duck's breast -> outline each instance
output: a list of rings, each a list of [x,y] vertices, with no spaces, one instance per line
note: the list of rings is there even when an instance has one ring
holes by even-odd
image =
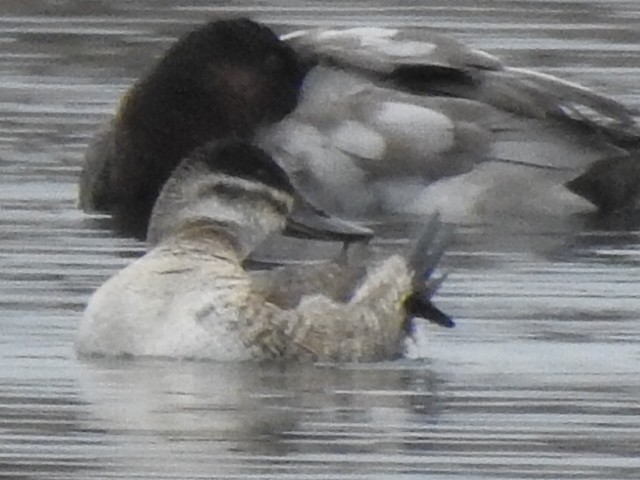
[[[249,353],[238,337],[236,327],[239,307],[248,287],[246,278],[224,262],[212,262],[199,258],[187,259],[156,249],[119,272],[94,293],[80,322],[76,339],[76,348],[80,354],[148,356],[236,360],[247,358]]]

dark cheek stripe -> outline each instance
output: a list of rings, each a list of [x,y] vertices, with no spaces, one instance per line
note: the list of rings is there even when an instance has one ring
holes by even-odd
[[[201,195],[206,196],[219,196],[231,201],[236,201],[242,199],[251,202],[268,202],[281,216],[288,216],[290,209],[288,205],[283,201],[277,199],[272,195],[267,192],[263,192],[248,190],[240,186],[218,183],[210,186],[202,190]]]

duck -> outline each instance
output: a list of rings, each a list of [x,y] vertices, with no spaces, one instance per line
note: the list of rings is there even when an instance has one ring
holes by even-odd
[[[424,30],[371,27],[349,28],[324,28],[296,31],[281,37],[297,54],[307,71],[296,109],[279,122],[265,127],[259,134],[259,145],[280,158],[285,167],[318,205],[333,212],[366,217],[375,214],[425,214],[438,210],[447,220],[462,223],[525,224],[539,218],[566,218],[589,211],[607,215],[637,208],[640,191],[640,126],[629,108],[584,86],[528,69],[510,67],[491,54],[468,47],[450,37]]]
[[[214,140],[196,149],[181,162],[164,185],[149,220],[155,243],[147,252],[110,278],[94,292],[80,321],[74,344],[79,356],[157,357],[225,362],[242,361],[300,361],[367,362],[396,358],[402,354],[420,317],[445,327],[453,327],[454,321],[432,303],[432,297],[446,276],[433,274],[451,238],[451,231],[434,215],[405,251],[371,263],[365,255],[345,253],[336,259],[313,265],[289,265],[266,271],[246,271],[243,260],[271,234],[282,231],[287,223],[299,221],[290,217],[299,193],[278,163],[263,150],[243,139]],[[317,224],[312,221],[304,227],[309,236]],[[320,226],[317,232],[322,238],[328,234]]]
[[[112,213],[121,231],[144,238],[152,206],[167,177],[189,151],[208,140],[234,135],[254,141],[284,167],[291,179],[316,206],[343,217],[371,220],[388,214],[429,215],[437,210],[446,221],[462,223],[528,224],[539,218],[570,218],[580,213],[616,214],[637,209],[640,190],[640,128],[632,110],[610,98],[578,84],[532,70],[510,67],[495,55],[466,46],[452,37],[422,29],[402,29],[371,27],[307,29],[277,36],[269,27],[245,18],[213,19],[180,38],[155,65],[124,96],[115,116],[88,150],[80,178],[80,206],[85,210]]]
[[[250,139],[261,125],[276,122],[295,108],[304,73],[293,50],[281,41],[271,29],[256,22],[240,19],[210,21],[179,39],[148,72],[137,81],[122,98],[115,114],[102,128],[87,150],[79,179],[79,206],[83,211],[109,214],[113,217],[115,229],[125,235],[145,239],[152,208],[162,187],[181,160],[197,147],[211,140],[233,137]]]

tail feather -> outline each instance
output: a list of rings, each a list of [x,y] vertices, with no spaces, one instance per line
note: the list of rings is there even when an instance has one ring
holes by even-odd
[[[452,225],[444,224],[440,221],[439,214],[436,213],[430,217],[411,247],[408,259],[409,264],[414,271],[414,286],[424,285],[431,277],[444,253],[448,247],[450,243],[453,231]]]
[[[405,330],[407,334],[412,335],[414,325],[411,318],[417,317],[428,320],[435,324],[445,328],[451,328],[455,327],[455,323],[450,316],[439,309],[427,298],[422,294],[415,292],[409,296],[405,302],[405,307],[408,314],[408,318],[405,324]]]
[[[434,272],[447,247],[450,243],[453,231],[452,227],[441,222],[438,214],[433,214],[413,244],[408,257],[409,266],[413,269],[414,273],[412,285],[413,290],[404,303],[408,318],[405,329],[409,335],[413,329],[411,318],[416,317],[423,318],[443,327],[450,328],[455,326],[455,322],[445,313],[440,310],[432,303],[431,299],[445,279],[446,275],[434,277]]]
[[[633,151],[628,155],[606,158],[595,162],[582,174],[565,184],[568,189],[593,203],[602,212],[607,213],[620,211],[636,207],[640,198],[640,150]]]

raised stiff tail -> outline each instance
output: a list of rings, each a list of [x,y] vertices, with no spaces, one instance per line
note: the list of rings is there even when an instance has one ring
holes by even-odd
[[[450,328],[455,326],[455,322],[445,313],[440,310],[432,303],[431,299],[445,279],[446,275],[433,277],[435,270],[442,256],[450,243],[453,229],[451,225],[444,224],[440,221],[438,213],[430,217],[412,245],[408,257],[409,266],[413,271],[412,292],[406,299],[404,305],[407,312],[407,319],[406,330],[409,335],[413,329],[412,318],[417,317],[426,319],[443,327]]]

